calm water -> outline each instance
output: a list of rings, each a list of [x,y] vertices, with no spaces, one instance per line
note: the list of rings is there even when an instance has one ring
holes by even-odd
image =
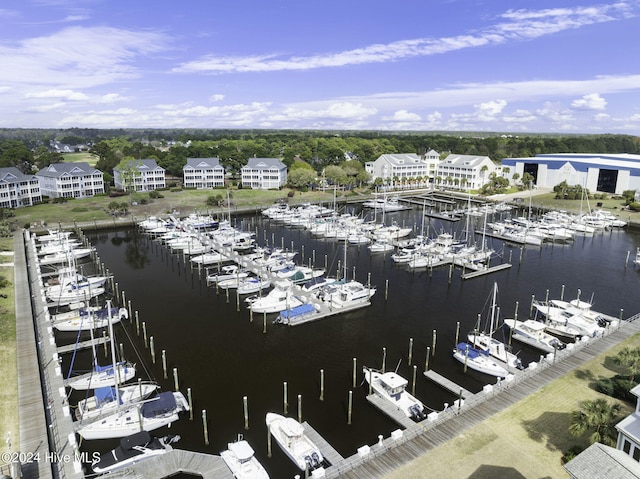
[[[283,412],[283,383],[288,382],[289,414],[297,418],[297,396],[302,397],[302,416],[344,456],[354,454],[359,446],[376,443],[379,433],[387,437],[398,426],[366,401],[366,386],[361,385],[363,365],[381,368],[386,347],[386,369],[396,369],[411,382],[413,368],[408,363],[409,341],[413,338],[413,363],[419,367],[415,393],[430,409],[439,410],[457,398],[422,377],[427,347],[432,345],[433,330],[437,331],[436,355],[430,358],[430,367],[473,392],[494,379],[472,371],[465,374],[451,355],[458,321],[462,335],[472,329],[479,313],[485,313],[494,281],[498,283],[501,317],[512,317],[518,301],[520,319],[528,313],[532,294],[543,300],[548,289],[551,298],[559,298],[564,284],[565,298],[574,298],[580,288],[582,299],[594,298],[595,309],[618,317],[623,307],[625,318],[639,312],[638,293],[640,273],[631,263],[625,268],[626,255],[640,245],[640,235],[619,230],[582,238],[566,245],[556,244],[522,248],[487,239],[488,245],[512,260],[513,268],[463,282],[457,269],[449,282],[449,267],[414,272],[395,265],[386,254],[371,255],[366,247],[348,246],[347,261],[350,277],[355,266],[357,279],[366,283],[368,272],[378,289],[369,308],[292,328],[270,324],[274,316],[269,314],[266,335],[263,331],[263,315],[255,315],[253,323],[243,303],[237,312],[235,293],[218,295],[176,255],[131,229],[89,235],[101,259],[115,278],[155,341],[158,362],[154,365],[132,322],[115,330],[129,360],[134,361],[166,390],[173,389],[172,374],[164,381],[159,352],[165,348],[170,369],[178,367],[181,390],[192,389],[194,401],[194,421],[185,417],[172,425],[170,432],[183,436],[177,447],[217,454],[241,432],[250,443],[273,478],[292,477],[299,472],[274,442],[272,458],[267,458],[267,432],[264,420],[266,412]],[[258,243],[303,249],[306,265],[315,250],[315,265],[322,268],[326,260],[332,275],[345,250],[338,242],[314,239],[306,231],[279,226],[257,217],[240,217],[235,220],[242,229],[257,232]],[[460,236],[465,222],[447,223],[432,220],[424,222],[424,230],[432,236],[445,230]],[[387,219],[421,230],[421,210],[390,214]],[[348,393],[352,388],[352,358],[357,358],[357,386],[353,390],[353,424],[347,425]],[[87,451],[111,449],[116,441],[86,441],[82,447]],[[525,363],[538,358],[540,353],[514,343]],[[204,446],[201,412],[205,408],[208,416],[210,445]],[[243,397],[249,398],[249,430],[244,430]],[[325,399],[320,401],[320,369],[325,371]],[[78,365],[89,365],[89,352],[81,353],[76,359]],[[60,342],[73,341],[76,335],[60,336]],[[388,301],[384,298],[385,280],[389,280]]]

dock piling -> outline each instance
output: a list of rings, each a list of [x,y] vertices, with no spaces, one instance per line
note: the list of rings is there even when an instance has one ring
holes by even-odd
[[[243,396],[243,401],[244,421],[244,429],[247,430],[249,429],[249,425],[248,406],[248,398],[247,396]]]
[[[321,369],[320,372],[320,401],[324,401],[324,388],[325,384],[324,379],[324,369]]]
[[[193,420],[193,406],[192,391],[190,387],[188,388],[187,389],[187,397],[189,408],[189,419],[192,420]]]
[[[163,371],[163,378],[166,380],[168,376],[167,373],[167,367],[166,350],[163,349],[161,352],[162,365]]]
[[[202,412],[203,431],[204,435],[204,444],[208,446],[209,444],[208,424],[207,423],[207,414],[205,409],[203,409]]]
[[[178,370],[177,368],[178,367],[174,367],[173,370],[174,384],[174,388],[177,393],[179,390]]]
[[[288,385],[286,381],[283,384],[283,412],[285,415],[288,414]]]
[[[347,424],[351,425],[352,421],[352,415],[353,395],[353,391],[349,389],[348,396],[348,419]]]

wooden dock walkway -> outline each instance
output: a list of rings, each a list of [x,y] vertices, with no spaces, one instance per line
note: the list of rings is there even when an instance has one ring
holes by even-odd
[[[90,340],[82,341],[66,345],[58,346],[57,350],[59,354],[63,354],[70,353],[75,351],[89,348],[93,345],[97,346],[102,345],[109,342],[109,336],[101,336],[101,337]]]
[[[38,453],[37,460],[22,465],[23,477],[80,479],[84,477],[80,461],[76,460],[77,447],[70,410],[67,403],[61,370],[52,329],[49,321],[45,298],[33,241],[28,232],[19,232],[14,238],[15,258],[16,319],[18,360],[18,384],[20,427],[20,451],[24,453]]]
[[[344,461],[344,457],[339,454],[337,450],[336,450],[307,422],[305,420],[302,424],[305,434],[320,450],[327,461],[332,464],[338,464]]]
[[[471,269],[469,265],[461,264],[457,265],[463,267],[463,272],[461,276],[463,280],[470,279],[495,272],[513,267],[511,263],[502,263],[495,266],[491,266],[486,268],[482,268],[465,273],[465,269]]]
[[[200,453],[179,449],[175,449],[164,454],[150,458],[140,463],[128,467],[122,471],[109,474],[110,478],[160,479],[182,473],[205,479],[231,479],[235,477],[220,456]]]
[[[534,393],[554,380],[570,372],[629,337],[640,332],[640,321],[622,323],[621,327],[604,337],[593,340],[572,350],[560,352],[555,361],[545,361],[532,369],[528,369],[520,373],[511,381],[503,381],[485,392],[478,393],[464,403],[460,409],[451,408],[439,414],[435,421],[424,421],[407,430],[398,438],[385,438],[382,444],[371,445],[371,454],[365,459],[351,456],[339,467],[328,469],[326,477],[348,479],[379,479],[390,473],[399,467],[421,456],[426,452],[451,440],[477,424]]]
[[[475,395],[466,389],[445,377],[433,370],[428,370],[422,373],[426,378],[436,383],[441,387],[458,396],[462,395],[462,399],[466,400],[471,398]]]
[[[382,398],[374,393],[366,396],[366,399],[372,404],[396,422],[401,426],[406,429],[413,427],[416,423],[405,415],[399,408],[395,407],[387,400]]]

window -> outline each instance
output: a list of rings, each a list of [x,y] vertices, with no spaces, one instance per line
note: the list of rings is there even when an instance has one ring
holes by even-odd
[[[640,448],[636,447],[634,447],[633,454],[633,459],[639,462],[640,462]]]
[[[623,442],[623,448],[622,448],[625,453],[629,454],[630,450],[631,444],[627,439],[624,439]]]

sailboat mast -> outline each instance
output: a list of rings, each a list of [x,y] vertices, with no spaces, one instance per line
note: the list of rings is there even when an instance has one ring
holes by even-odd
[[[113,326],[111,312],[111,302],[109,299],[107,302],[108,313],[109,333],[112,361],[115,383],[116,405],[120,405],[119,388],[119,369],[117,366],[114,342]]]
[[[495,314],[497,295],[497,282],[494,282],[494,286],[493,293],[491,308],[491,316],[490,323],[489,336],[492,337],[494,326],[495,318]]]

